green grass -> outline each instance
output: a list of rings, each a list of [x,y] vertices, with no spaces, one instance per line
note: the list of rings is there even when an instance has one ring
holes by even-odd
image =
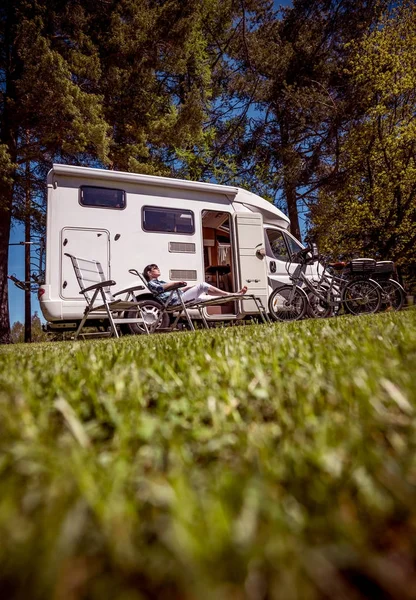
[[[261,325],[155,336],[0,348],[0,588],[1,598],[79,600],[86,598],[132,600],[147,598],[236,600],[346,598],[409,599],[415,597],[416,524],[416,310],[399,313],[265,326]]]

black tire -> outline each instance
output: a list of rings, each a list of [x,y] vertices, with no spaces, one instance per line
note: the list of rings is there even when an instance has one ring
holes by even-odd
[[[402,309],[405,301],[405,293],[402,287],[399,283],[392,279],[386,280],[378,280],[377,283],[381,286],[382,290],[382,303],[381,310],[391,310],[398,311]]]
[[[305,314],[307,306],[307,301],[306,296],[299,288],[295,288],[292,302],[289,304],[287,300],[292,292],[293,286],[286,285],[274,290],[269,299],[269,312],[272,318],[277,321],[289,322],[301,319]]]
[[[381,287],[376,283],[367,279],[351,280],[342,290],[342,301],[345,311],[353,315],[368,314],[372,314],[378,311],[381,305]]]
[[[329,300],[331,304],[319,298],[312,292],[308,292],[308,298],[307,313],[309,317],[314,318],[328,318],[334,315],[334,296],[331,291],[329,295]],[[327,296],[329,290],[323,289],[317,289],[321,294]]]
[[[170,320],[168,314],[164,313],[160,320],[160,315],[162,308],[161,304],[154,300],[147,299],[137,301],[150,332],[154,331],[155,324],[159,319],[160,321],[156,329],[164,329],[168,327]],[[123,326],[126,332],[135,335],[147,334],[145,328],[141,323],[130,323]],[[133,310],[124,312],[125,318],[134,318],[137,313]]]

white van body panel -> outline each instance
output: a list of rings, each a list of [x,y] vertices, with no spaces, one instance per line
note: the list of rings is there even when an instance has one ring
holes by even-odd
[[[236,240],[236,247],[239,258],[238,264],[239,272],[239,276],[238,280],[242,287],[247,286],[249,290],[261,299],[264,306],[267,306],[268,294],[268,289],[266,265],[264,258],[259,259],[258,251],[264,248],[263,218],[261,214],[257,213],[236,213],[234,217]],[[256,313],[256,308],[253,300],[246,300],[241,302],[244,313]]]
[[[109,269],[110,261],[110,231],[96,228],[82,228],[66,227],[61,230],[61,246],[62,252],[66,252],[83,257],[88,257],[91,252],[91,248],[94,248],[94,256],[96,260],[101,262],[106,280],[110,277]],[[60,296],[64,300],[80,300],[80,289],[77,281],[74,275],[73,267],[71,261],[61,256],[61,266],[62,270]]]
[[[278,229],[288,235],[289,219],[272,204],[256,195],[236,187],[66,165],[54,165],[48,175],[48,195],[45,284],[41,286],[43,293],[40,297],[40,305],[46,320],[53,322],[76,320],[81,318],[85,305],[70,260],[65,253],[100,261],[107,277],[118,282],[113,291],[137,284],[137,279],[128,272],[132,267],[140,271],[149,263],[158,263],[165,281],[186,280],[190,285],[205,280],[204,258],[205,244],[202,220],[207,211],[218,212],[228,217],[231,227],[230,235],[233,240],[233,259],[232,272],[234,291],[246,284],[250,292],[261,297],[265,306],[274,281],[284,282],[287,278],[286,263],[276,261],[276,270],[271,274],[269,265],[274,258],[257,251],[266,249],[265,228]],[[194,228],[192,233],[145,231],[143,227],[143,210],[145,206],[193,212]],[[80,205],[80,190],[82,186],[121,190],[125,193],[126,205],[123,209]],[[242,301],[236,313],[229,318],[237,318],[257,311],[250,301]],[[223,318],[214,314],[207,317],[213,319]]]

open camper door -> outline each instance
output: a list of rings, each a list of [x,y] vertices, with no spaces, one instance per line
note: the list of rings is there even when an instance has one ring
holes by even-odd
[[[258,213],[234,213],[234,228],[236,240],[236,249],[237,263],[239,267],[239,278],[241,287],[247,286],[248,292],[261,298],[264,306],[267,306],[267,302],[268,290],[266,260],[264,254],[265,241],[264,240],[263,219],[262,215]],[[249,300],[245,300],[241,302],[242,313],[256,313],[257,309],[253,301]]]
[[[81,228],[74,228],[68,227],[61,230],[61,285],[60,294],[63,299],[80,300],[84,298],[80,294],[80,290],[70,258],[64,255],[67,253],[86,259],[99,261],[101,263],[106,279],[110,279],[110,243],[109,232],[103,229]]]

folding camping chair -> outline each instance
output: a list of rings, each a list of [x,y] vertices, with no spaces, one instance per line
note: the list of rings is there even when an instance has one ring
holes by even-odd
[[[113,295],[109,289],[117,283],[112,280],[106,280],[100,261],[77,257],[71,254],[65,253],[71,260],[80,289],[80,293],[84,296],[87,304],[80,324],[73,339],[77,339],[88,319],[108,319],[110,326],[109,336],[120,337],[116,325],[132,323],[142,323],[148,335],[149,330],[138,303],[134,295],[135,291],[146,289],[141,285],[137,285],[119,291]],[[122,317],[127,310],[129,314],[136,313],[136,317]],[[124,300],[115,297],[125,294]],[[98,296],[101,302],[97,307],[96,302]]]
[[[151,328],[151,332],[155,331],[160,323],[164,314],[172,315],[176,315],[170,329],[175,329],[182,315],[186,317],[191,330],[195,330],[195,328],[190,315],[187,309],[197,309],[200,315],[204,327],[208,329],[209,325],[204,314],[203,309],[208,306],[217,306],[232,301],[253,300],[257,308],[258,313],[264,323],[270,323],[270,319],[265,308],[260,298],[253,294],[235,295],[211,298],[207,300],[198,300],[185,303],[179,294],[180,302],[176,304],[169,304],[173,293],[183,285],[179,283],[173,288],[171,288],[171,293],[164,303],[158,296],[161,294],[154,294],[152,290],[148,287],[147,282],[141,273],[134,269],[129,269],[130,273],[139,277],[148,290],[153,296],[156,301],[160,303],[161,309],[158,318]]]

